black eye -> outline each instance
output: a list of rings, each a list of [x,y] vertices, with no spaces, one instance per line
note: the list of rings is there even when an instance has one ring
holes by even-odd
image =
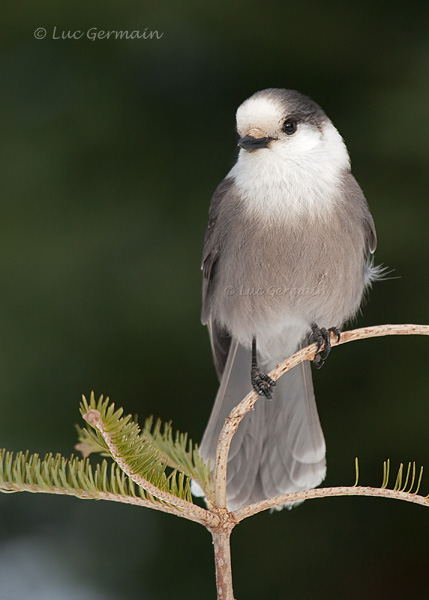
[[[297,129],[297,121],[293,118],[287,118],[284,123],[282,128],[284,132],[288,135],[291,135],[295,133]]]

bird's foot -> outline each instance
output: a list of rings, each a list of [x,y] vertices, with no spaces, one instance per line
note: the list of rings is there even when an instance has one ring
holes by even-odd
[[[340,342],[341,334],[339,328],[335,327],[332,327],[328,329],[324,328],[320,328],[315,324],[311,325],[312,332],[310,339],[310,343],[317,343],[317,352],[313,361],[313,365],[317,368],[320,369],[324,364],[331,351],[331,332],[337,337],[337,341]]]
[[[261,396],[265,396],[265,398],[271,400],[273,396],[273,389],[277,383],[265,373],[260,371],[259,369],[252,369],[251,376],[251,381],[253,389]]]

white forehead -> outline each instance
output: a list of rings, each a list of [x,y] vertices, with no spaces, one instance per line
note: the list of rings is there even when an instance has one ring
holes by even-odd
[[[237,131],[241,134],[252,129],[261,129],[265,131],[276,131],[285,118],[285,109],[276,99],[268,97],[260,97],[251,97],[241,104],[236,113]]]

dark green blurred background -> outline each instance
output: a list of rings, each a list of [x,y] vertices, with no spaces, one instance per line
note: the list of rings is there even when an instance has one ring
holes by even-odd
[[[378,262],[391,266],[400,278],[376,284],[356,325],[407,322],[429,323],[428,238],[429,47],[427,1],[315,2],[143,2],[18,2],[2,8],[0,74],[1,163],[0,276],[0,445],[15,450],[72,452],[81,393],[103,393],[142,418],[154,413],[198,440],[202,434],[217,387],[206,330],[200,324],[200,255],[211,193],[236,159],[234,116],[237,106],[254,91],[267,87],[289,87],[308,94],[324,108],[346,140],[355,173],[371,206],[379,236]],[[213,557],[209,535],[201,527],[163,514],[100,502],[84,502],[71,498],[20,494],[0,497],[0,599],[182,599],[215,597]],[[326,600],[424,597],[427,584],[429,514],[424,508],[392,501],[362,498],[311,500],[293,511],[255,516],[238,527],[232,538],[235,593],[240,600]],[[415,460],[429,469],[428,340],[424,338],[389,338],[355,343],[334,350],[325,368],[315,374],[316,395],[328,446],[328,486],[354,483],[354,456],[360,456],[362,484],[381,484],[383,460],[390,456],[395,469],[401,461]],[[55,31],[158,30],[161,40],[53,40]],[[47,37],[38,41],[32,32],[43,26]],[[423,477],[423,490],[429,493],[429,476]]]

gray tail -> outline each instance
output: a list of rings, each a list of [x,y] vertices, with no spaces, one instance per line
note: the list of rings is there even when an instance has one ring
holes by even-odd
[[[279,379],[275,388],[272,402],[262,398],[256,404],[254,410],[246,414],[232,440],[228,461],[227,480],[227,506],[229,510],[235,510],[245,505],[282,494],[312,488],[320,484],[326,474],[325,443],[315,402],[310,363],[306,360]],[[217,442],[223,423],[230,412],[251,390],[250,375],[251,351],[232,341],[220,385],[209,421],[200,446],[200,454],[214,463]],[[276,365],[262,365],[268,370]]]

